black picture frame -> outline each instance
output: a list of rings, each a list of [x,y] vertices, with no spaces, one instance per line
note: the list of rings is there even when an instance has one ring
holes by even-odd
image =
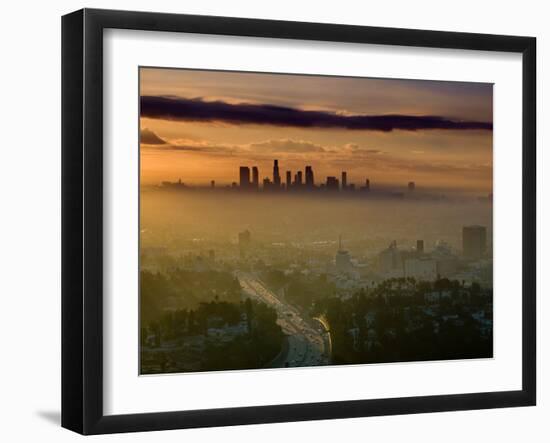
[[[64,16],[62,20],[62,426],[82,434],[95,434],[340,418],[525,406],[536,405],[536,38],[432,31],[220,17],[83,9]],[[493,392],[280,405],[117,415],[104,415],[103,408],[102,278],[103,258],[103,152],[102,148],[103,126],[103,31],[108,28],[307,40],[507,52],[522,54],[523,75],[522,120],[523,185],[522,352],[522,390]]]

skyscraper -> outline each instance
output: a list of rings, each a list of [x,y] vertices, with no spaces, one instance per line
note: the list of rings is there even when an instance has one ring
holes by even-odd
[[[250,187],[250,168],[245,166],[241,166],[239,172],[239,178],[240,188],[246,189]]]
[[[346,190],[347,188],[347,172],[342,170],[341,177],[342,190]]]
[[[408,190],[410,191],[414,191],[415,189],[415,182],[412,181],[408,183]]]
[[[287,170],[286,173],[286,188],[288,191],[291,187],[292,183],[292,176],[291,171]]]
[[[479,259],[485,255],[487,248],[487,231],[486,227],[477,225],[463,226],[463,254],[465,258],[472,259]]]
[[[367,177],[365,184],[365,189],[366,191],[370,191],[370,181]]]
[[[295,175],[295,183],[294,183],[297,188],[301,187],[302,185],[303,178],[302,173],[302,171],[297,171],[297,173]]]
[[[281,184],[281,180],[279,171],[278,160],[276,159],[274,160],[273,173],[273,183],[277,189]]]
[[[259,173],[257,165],[252,168],[252,185],[255,190],[257,190],[259,187]]]
[[[306,166],[305,169],[305,184],[307,188],[313,188],[314,186],[314,174],[312,168],[312,166]]]

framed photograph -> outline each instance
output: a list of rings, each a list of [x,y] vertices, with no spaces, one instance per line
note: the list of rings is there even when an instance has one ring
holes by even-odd
[[[93,434],[536,405],[535,73],[535,38],[248,19],[83,9],[63,17],[62,24],[62,221],[62,426],[83,434]]]

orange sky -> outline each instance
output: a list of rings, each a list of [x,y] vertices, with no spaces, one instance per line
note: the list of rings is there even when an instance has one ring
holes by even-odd
[[[319,183],[329,175],[339,176],[342,170],[348,171],[348,182],[362,184],[367,176],[372,183],[399,184],[415,181],[418,187],[454,188],[479,192],[492,192],[492,129],[428,129],[383,131],[368,129],[347,129],[346,124],[329,127],[271,122],[265,119],[259,123],[249,120],[238,121],[242,104],[292,108],[299,116],[305,111],[318,111],[329,119],[344,120],[348,116],[384,116],[397,114],[407,116],[435,116],[458,122],[462,121],[492,123],[492,85],[487,84],[265,74],[171,69],[140,68],[140,97],[170,97],[176,99],[194,99],[199,105],[217,103],[230,107],[232,114],[201,115],[187,118],[185,109],[177,111],[178,117],[143,112],[140,119],[141,137],[141,184],[156,184],[166,180],[175,181],[179,179],[191,185],[206,185],[213,179],[220,185],[238,181],[238,166],[243,165],[260,167],[260,179],[271,175],[273,159],[278,158],[282,176],[286,170],[303,170],[306,165],[312,165]]]

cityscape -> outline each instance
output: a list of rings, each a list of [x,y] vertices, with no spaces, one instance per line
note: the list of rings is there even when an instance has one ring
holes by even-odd
[[[140,374],[156,374],[259,369],[289,370],[299,367],[493,358],[493,302],[492,107],[492,87],[481,84],[334,78],[142,68],[141,82],[140,301]],[[414,117],[394,116],[386,120],[384,112],[408,112],[420,103]],[[174,98],[173,89],[201,99]],[[456,119],[432,116],[446,111]],[[320,90],[333,92],[317,97]],[[375,142],[378,147],[361,147]]]
[[[212,370],[254,367],[288,367],[369,362],[380,362],[481,357],[490,357],[492,349],[492,266],[487,243],[487,228],[473,224],[462,228],[462,250],[460,254],[443,241],[427,251],[422,240],[416,240],[414,247],[400,247],[395,240],[369,259],[356,257],[345,247],[342,237],[325,249],[334,249],[332,258],[321,252],[309,252],[310,260],[292,260],[280,249],[257,241],[250,230],[239,231],[231,256],[212,248],[178,257],[164,263],[166,279],[159,287],[150,281],[161,279],[156,260],[164,256],[170,249],[143,249],[142,254],[142,290],[155,287],[158,295],[175,281],[186,280],[206,302],[200,303],[197,311],[182,308],[172,300],[166,304],[171,308],[162,321],[142,333],[143,373],[157,372],[202,371],[205,365]],[[449,348],[424,349],[426,333],[435,344],[444,330],[457,346],[463,341],[452,334],[478,334],[474,347],[453,356]],[[272,346],[275,350],[251,362],[247,359],[246,342],[252,331],[263,334],[262,327],[269,328],[262,346]],[[419,333],[418,343],[409,343],[402,351],[418,348],[419,356],[386,354],[390,344],[406,334],[409,339]],[[256,324],[250,320],[265,316],[264,324]],[[230,349],[236,361],[229,363],[226,353]],[[284,344],[279,349],[270,342],[282,339]],[[353,306],[348,316],[338,317]],[[229,308],[232,304],[240,307],[233,312]],[[213,359],[206,362],[202,358],[207,354]]]
[[[304,192],[327,191],[344,191],[353,192],[357,190],[367,192],[371,191],[369,178],[365,178],[364,182],[361,186],[357,186],[353,183],[348,183],[346,170],[341,172],[340,179],[335,176],[327,176],[325,181],[316,185],[313,167],[309,165],[305,167],[305,171],[299,170],[294,173],[290,170],[286,170],[284,176],[284,181],[282,180],[278,161],[276,158],[273,162],[273,169],[272,178],[267,177],[263,178],[260,184],[258,167],[240,166],[238,173],[239,181],[234,181],[229,185],[225,185],[225,188],[237,189],[241,191],[281,191]],[[169,188],[181,188],[187,186],[180,178],[177,182],[162,181],[162,186]],[[410,191],[415,191],[415,182],[410,181],[407,185],[407,189]],[[216,189],[216,181],[211,179],[209,188]]]
[[[260,181],[260,175],[258,166],[239,166],[238,173],[238,181],[233,181],[229,184],[218,184],[213,178],[208,185],[195,184],[190,186],[180,179],[174,182],[168,181],[162,181],[159,187],[165,190],[184,190],[258,192],[281,193],[289,195],[341,196],[350,197],[388,198],[445,199],[449,197],[442,191],[417,189],[416,181],[409,181],[400,185],[376,187],[376,185],[371,186],[371,180],[366,176],[361,184],[356,184],[348,181],[348,171],[341,171],[339,175],[327,176],[322,182],[316,183],[314,168],[310,165],[306,165],[304,171],[300,170],[294,171],[286,170],[282,181],[278,160],[274,158],[272,177],[265,177]],[[491,202],[493,197],[492,193],[477,195],[477,200]]]

